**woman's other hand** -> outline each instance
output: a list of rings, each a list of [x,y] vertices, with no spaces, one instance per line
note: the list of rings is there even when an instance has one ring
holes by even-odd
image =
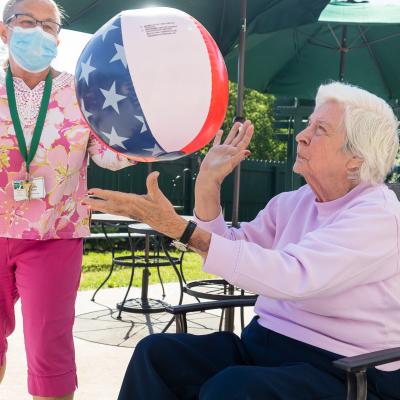
[[[250,151],[247,149],[254,132],[254,127],[248,119],[242,124],[238,122],[234,124],[225,141],[221,145],[221,140],[223,132],[220,130],[215,137],[213,145],[203,160],[199,173],[199,179],[204,177],[209,181],[211,180],[220,185],[226,176],[230,174],[237,165],[243,160],[250,155]]]

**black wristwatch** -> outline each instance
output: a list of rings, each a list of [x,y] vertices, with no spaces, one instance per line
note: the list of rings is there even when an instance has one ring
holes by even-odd
[[[178,240],[173,240],[171,244],[179,250],[183,252],[187,251],[189,241],[197,225],[195,221],[189,220],[187,225],[180,239]]]

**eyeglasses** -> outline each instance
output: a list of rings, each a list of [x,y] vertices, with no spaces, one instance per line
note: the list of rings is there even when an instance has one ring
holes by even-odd
[[[14,14],[5,21],[6,24],[10,24],[13,21],[15,25],[25,29],[31,28],[35,28],[37,25],[41,25],[42,29],[46,32],[55,36],[60,32],[61,28],[61,24],[54,21],[47,21],[49,20],[44,21],[38,20],[28,14]]]

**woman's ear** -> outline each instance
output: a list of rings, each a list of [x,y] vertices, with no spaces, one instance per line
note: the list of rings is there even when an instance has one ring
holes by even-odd
[[[354,176],[358,176],[359,171],[364,161],[364,159],[358,156],[353,155],[348,161],[347,160],[346,166],[349,176],[354,177]]]
[[[353,155],[347,163],[347,168],[352,170],[360,168],[364,161],[364,159],[358,156],[354,155]]]
[[[1,40],[2,40],[4,44],[8,44],[8,40],[9,30],[7,26],[4,22],[0,22],[0,34]]]

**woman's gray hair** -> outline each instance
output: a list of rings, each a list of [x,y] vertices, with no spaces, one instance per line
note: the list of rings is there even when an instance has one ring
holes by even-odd
[[[15,12],[15,8],[16,4],[24,1],[26,0],[8,0],[5,5],[3,11],[3,22],[6,22],[9,18],[13,16]],[[64,13],[61,7],[53,0],[46,0],[50,3],[52,3],[57,11],[60,23],[64,18]]]
[[[338,82],[333,82],[319,87],[316,98],[316,108],[328,101],[336,101],[345,108],[344,121],[346,133],[346,139],[343,150],[363,159],[362,165],[356,176],[349,176],[350,179],[355,179],[361,182],[375,184],[383,183],[387,175],[394,165],[399,146],[398,131],[399,122],[390,106],[381,98],[367,91],[351,85]]]

